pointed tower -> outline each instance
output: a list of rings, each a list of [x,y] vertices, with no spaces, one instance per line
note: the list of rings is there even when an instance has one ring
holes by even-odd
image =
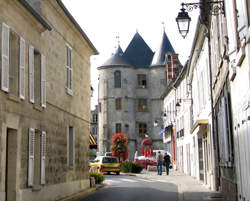
[[[124,53],[124,56],[126,59],[132,66],[137,67],[149,67],[151,63],[153,56],[153,52],[143,39],[137,31],[130,43],[126,49]]]
[[[163,33],[162,40],[159,47],[156,51],[153,58],[151,65],[152,66],[165,66],[166,64],[166,54],[173,54],[175,53],[174,49],[171,44],[164,30]]]
[[[124,53],[119,44],[118,45],[118,46],[115,53],[105,62],[99,67],[116,66],[132,66],[129,63],[123,56]]]

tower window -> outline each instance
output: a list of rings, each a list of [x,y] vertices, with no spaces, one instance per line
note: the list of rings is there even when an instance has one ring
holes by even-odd
[[[138,77],[138,87],[141,88],[146,88],[147,85],[146,76],[145,74],[138,74],[137,79]]]
[[[115,71],[114,74],[114,87],[117,88],[121,88],[121,72],[119,71]]]

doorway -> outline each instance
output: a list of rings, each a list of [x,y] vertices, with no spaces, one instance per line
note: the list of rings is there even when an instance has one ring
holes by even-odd
[[[8,201],[16,201],[16,180],[17,174],[16,176],[17,164],[17,130],[13,129],[7,128],[6,143],[6,169],[5,188],[6,196],[5,200]]]
[[[202,138],[200,138],[198,139],[198,143],[199,159],[199,170],[200,180],[203,181],[204,181],[204,166],[203,161],[204,163],[203,156],[203,149]]]

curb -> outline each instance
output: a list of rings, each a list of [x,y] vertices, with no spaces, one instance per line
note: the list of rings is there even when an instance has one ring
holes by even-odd
[[[80,192],[64,198],[57,200],[58,201],[73,201],[77,199],[82,198],[92,193],[93,192],[102,188],[106,185],[103,184],[100,184],[95,187],[92,187]]]

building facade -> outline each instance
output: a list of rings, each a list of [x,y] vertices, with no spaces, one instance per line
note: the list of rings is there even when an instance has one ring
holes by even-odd
[[[89,133],[90,111],[90,99],[91,95],[90,84],[90,56],[98,52],[60,0],[50,1],[3,0],[0,4],[1,10],[0,16],[1,30],[0,40],[1,44],[1,65],[0,116],[0,201],[16,201],[35,200],[40,201],[60,199],[89,187],[88,168]]]
[[[162,141],[161,136],[157,135],[163,127],[161,107],[162,109],[162,101],[161,96],[166,86],[166,78],[165,57],[166,53],[174,53],[174,50],[164,30],[160,47],[154,54],[137,31],[124,53],[119,45],[115,54],[112,55],[110,59],[98,68],[100,73],[99,82],[99,91],[98,95],[99,105],[99,127],[98,146],[101,154],[111,149],[111,138],[115,133],[122,132],[128,136],[129,158],[133,159],[136,151],[141,152],[141,143],[143,139],[148,138],[152,139],[153,143],[153,149],[164,149],[166,148]],[[161,122],[154,128],[154,122]]]

